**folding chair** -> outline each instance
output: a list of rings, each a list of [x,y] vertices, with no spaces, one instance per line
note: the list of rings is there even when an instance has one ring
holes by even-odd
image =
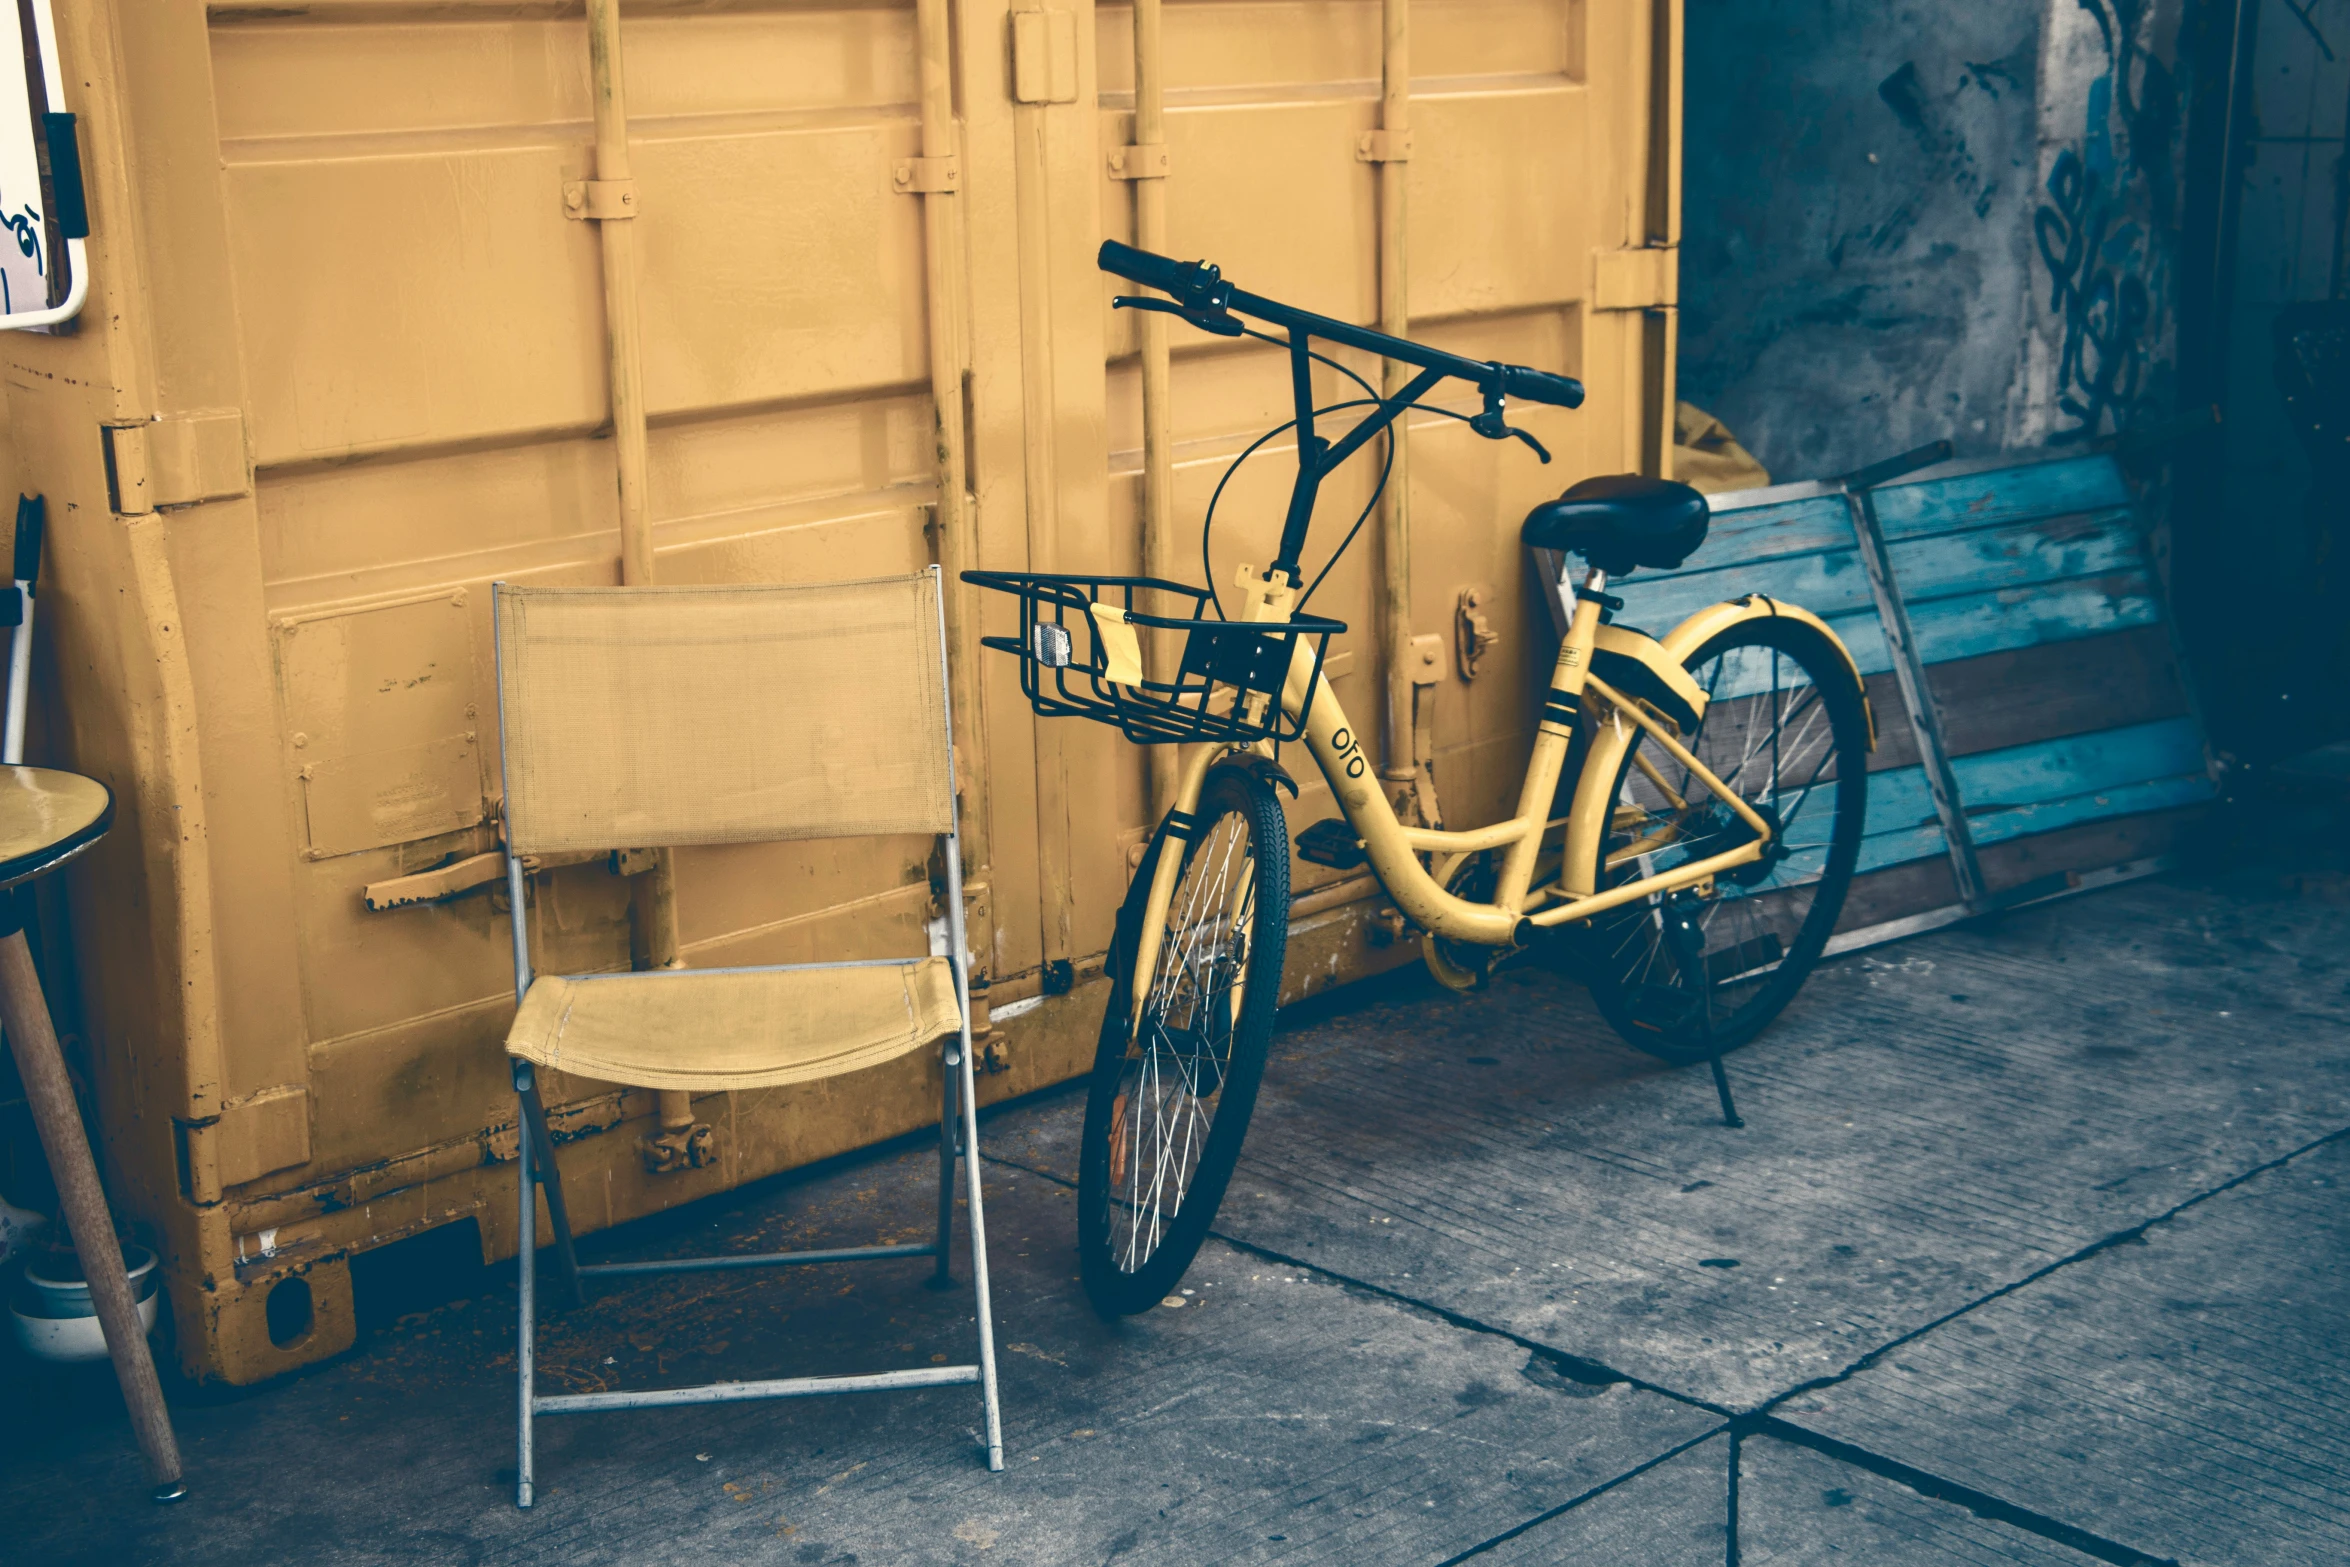
[[[990,1469],[1003,1467],[977,1139],[964,917],[940,580],[936,568],[914,576],[830,585],[619,588],[494,587],[494,611],[517,1014],[506,1044],[521,1109],[518,1506],[533,1501],[533,1421],[541,1415],[979,1383]],[[936,1239],[916,1244],[591,1265],[577,1263],[536,1069],[649,1088],[713,1092],[814,1081],[887,1061],[944,1038]],[[948,1282],[958,1113],[978,1330],[977,1364],[653,1390],[543,1396],[534,1392],[537,1186],[547,1200],[559,1286],[570,1300],[593,1277],[934,1256],[934,1285]],[[949,953],[878,961],[557,976],[532,975],[523,856],[568,851],[916,833],[943,835]]]

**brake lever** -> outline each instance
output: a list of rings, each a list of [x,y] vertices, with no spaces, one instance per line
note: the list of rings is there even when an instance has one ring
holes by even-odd
[[[1527,444],[1544,464],[1552,462],[1551,454],[1531,433],[1508,424],[1504,416],[1505,398],[1499,392],[1488,391],[1485,396],[1485,406],[1482,412],[1468,421],[1473,431],[1488,439],[1496,440],[1513,437]]]
[[[1221,310],[1212,313],[1194,310],[1169,300],[1138,296],[1116,296],[1113,300],[1113,308],[1146,310],[1175,315],[1198,328],[1216,335],[1239,337],[1245,334],[1244,324],[1237,318]]]

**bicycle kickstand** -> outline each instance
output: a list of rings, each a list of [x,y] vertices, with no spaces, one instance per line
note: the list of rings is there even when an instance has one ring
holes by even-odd
[[[1699,902],[1685,892],[1668,896],[1661,911],[1662,935],[1686,984],[1696,993],[1700,1006],[1700,1027],[1725,1126],[1736,1130],[1746,1124],[1737,1112],[1720,1051],[1713,1049],[1714,1037],[1711,972],[1704,955],[1705,935],[1698,921]]]

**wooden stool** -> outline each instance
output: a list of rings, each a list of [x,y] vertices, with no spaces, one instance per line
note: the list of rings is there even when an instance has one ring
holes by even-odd
[[[77,1108],[38,976],[11,897],[0,897],[0,1013],[95,1308],[158,1501],[173,1501],[185,1494],[179,1452],[125,1270],[121,1250]],[[0,766],[0,894],[30,881],[90,848],[111,825],[114,800],[104,784],[73,773],[22,766]]]

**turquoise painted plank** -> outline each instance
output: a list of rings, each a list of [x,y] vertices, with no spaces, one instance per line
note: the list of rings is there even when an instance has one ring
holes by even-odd
[[[1840,496],[1830,496],[1715,514],[1706,541],[1689,564],[1698,570],[1814,550],[1852,547],[1853,538],[1847,506]]]
[[[1902,832],[1865,836],[1856,860],[1856,875],[1918,860],[1943,857],[1947,854],[1947,841],[1938,824],[1909,829]]]
[[[2131,498],[2114,458],[2101,454],[1895,486],[1874,492],[1878,522],[1888,540],[2129,505]]]
[[[1714,603],[1752,593],[1761,593],[1803,606],[1824,617],[1868,608],[1874,603],[1855,549],[1846,548],[1669,574],[1640,574],[1621,582],[1611,582],[1609,590],[1624,598],[1626,608],[1617,619],[1659,634],[1696,611]]]
[[[2178,717],[1955,758],[1952,768],[1969,815],[2109,789],[2144,781],[2203,771],[2205,763],[2200,737],[2191,719]]]
[[[2140,569],[2103,576],[1961,594],[1911,603],[1910,616],[1922,659],[1931,665],[2007,649],[2049,644],[2160,622],[2162,606],[2149,574]],[[1627,608],[1620,620],[1661,637],[1687,615],[1740,592],[1735,575],[1707,573],[1666,579],[1637,579],[1623,585]],[[1847,647],[1864,677],[1891,669],[1891,654],[1864,589],[1857,604],[1852,593],[1839,591],[1828,609],[1800,591],[1774,591],[1772,595],[1819,613]],[[1767,680],[1725,680],[1718,693],[1726,698],[1767,688]],[[1839,584],[1855,580],[1857,564],[1839,576]]]
[[[1978,845],[1996,843],[2101,819],[2205,803],[2216,797],[2216,787],[2208,776],[2200,772],[2171,778],[2146,780],[2108,789],[1970,816],[1970,826]]]
[[[2012,648],[2048,644],[2160,622],[2162,614],[2159,598],[2146,572],[2137,572],[1941,599],[1911,606],[1910,619],[1921,657],[1930,665]]]
[[[1892,656],[1879,619],[1873,609],[1859,615],[1825,617],[1829,627],[1845,645],[1862,677],[1889,672],[1893,667]],[[1880,729],[1888,720],[1888,714],[1881,712],[1876,716]],[[1896,711],[1890,716],[1897,719],[1902,716]]]
[[[2128,512],[2110,511],[1911,540],[1888,547],[1891,571],[1905,602],[1913,607],[1935,599],[1996,589],[2011,589],[2144,569],[2146,563],[2142,545]]]

